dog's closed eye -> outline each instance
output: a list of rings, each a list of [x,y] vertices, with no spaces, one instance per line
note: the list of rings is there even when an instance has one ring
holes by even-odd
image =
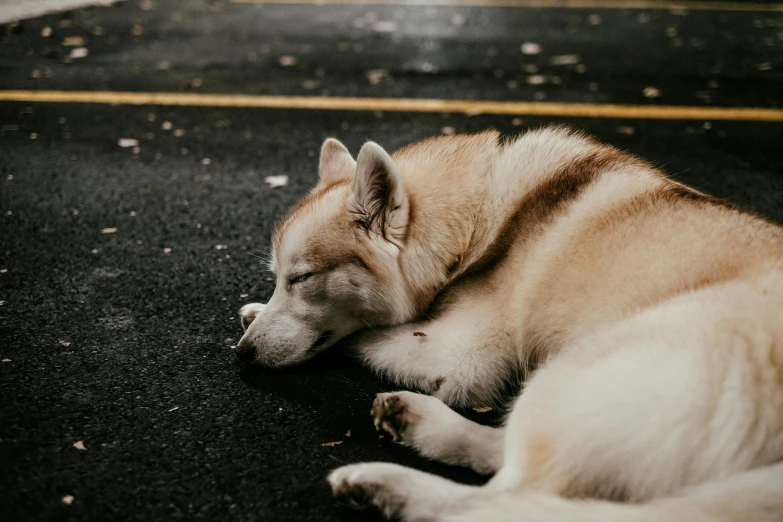
[[[289,285],[293,286],[294,284],[303,282],[304,281],[310,278],[313,274],[312,272],[308,272],[300,275],[298,275],[289,279]]]

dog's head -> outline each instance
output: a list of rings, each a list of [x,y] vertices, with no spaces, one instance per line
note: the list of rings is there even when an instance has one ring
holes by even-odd
[[[369,326],[396,324],[408,320],[412,314],[399,261],[408,228],[410,204],[399,173],[392,158],[377,144],[370,142],[363,146],[356,160],[340,142],[328,138],[321,148],[318,183],[311,193],[296,205],[279,225],[273,236],[270,268],[276,276],[276,287],[267,305],[248,326],[237,347],[237,355],[244,361],[268,367],[280,367],[298,363],[322,351],[350,333]]]

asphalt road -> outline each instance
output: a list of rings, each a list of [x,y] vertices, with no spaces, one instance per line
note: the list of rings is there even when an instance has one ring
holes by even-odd
[[[0,517],[3,521],[96,520],[363,520],[333,503],[323,477],[335,466],[365,460],[395,461],[475,484],[485,479],[469,472],[429,462],[375,434],[368,412],[375,393],[393,389],[335,349],[301,367],[271,374],[244,369],[231,352],[242,331],[236,313],[242,303],[267,300],[274,285],[257,256],[265,254],[275,221],[316,181],[317,153],[324,137],[337,136],[355,152],[367,138],[393,149],[431,135],[497,128],[508,135],[548,123],[571,124],[660,166],[676,178],[783,223],[783,114],[775,121],[538,117],[522,114],[479,114],[361,110],[348,111],[0,101]],[[138,1],[57,14],[5,26],[0,39],[0,100],[6,91],[114,91],[390,98],[414,98],[781,109],[783,98],[783,12],[662,9],[599,9],[492,7],[255,5],[216,1]],[[499,422],[500,412],[463,412],[485,423]],[[288,175],[288,185],[272,189],[263,180],[270,175]]]

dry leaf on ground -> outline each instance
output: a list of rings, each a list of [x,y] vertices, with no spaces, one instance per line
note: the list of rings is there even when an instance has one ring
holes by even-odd
[[[275,176],[267,176],[264,180],[268,185],[272,189],[286,186],[288,182],[288,176],[284,175],[277,175]]]
[[[135,147],[139,145],[139,141],[137,139],[131,138],[120,138],[117,143],[120,147],[125,148]]]

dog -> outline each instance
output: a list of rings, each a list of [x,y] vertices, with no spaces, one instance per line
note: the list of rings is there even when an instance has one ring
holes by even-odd
[[[276,288],[268,304],[249,304],[239,311],[246,329],[235,351],[247,363],[276,368],[304,361],[349,335],[365,364],[408,391],[379,394],[371,408],[375,425],[424,456],[493,476],[485,486],[470,486],[390,463],[361,463],[336,469],[327,477],[335,495],[357,508],[376,507],[386,516],[409,521],[783,521],[783,228],[670,179],[651,165],[567,128],[551,126],[505,140],[496,132],[438,137],[405,147],[391,155],[374,142],[365,143],[355,160],[340,142],[328,138],[321,148],[318,185],[281,221],[272,238],[270,269],[276,274]],[[525,375],[525,384],[500,428],[475,424],[448,407],[488,406]]]

